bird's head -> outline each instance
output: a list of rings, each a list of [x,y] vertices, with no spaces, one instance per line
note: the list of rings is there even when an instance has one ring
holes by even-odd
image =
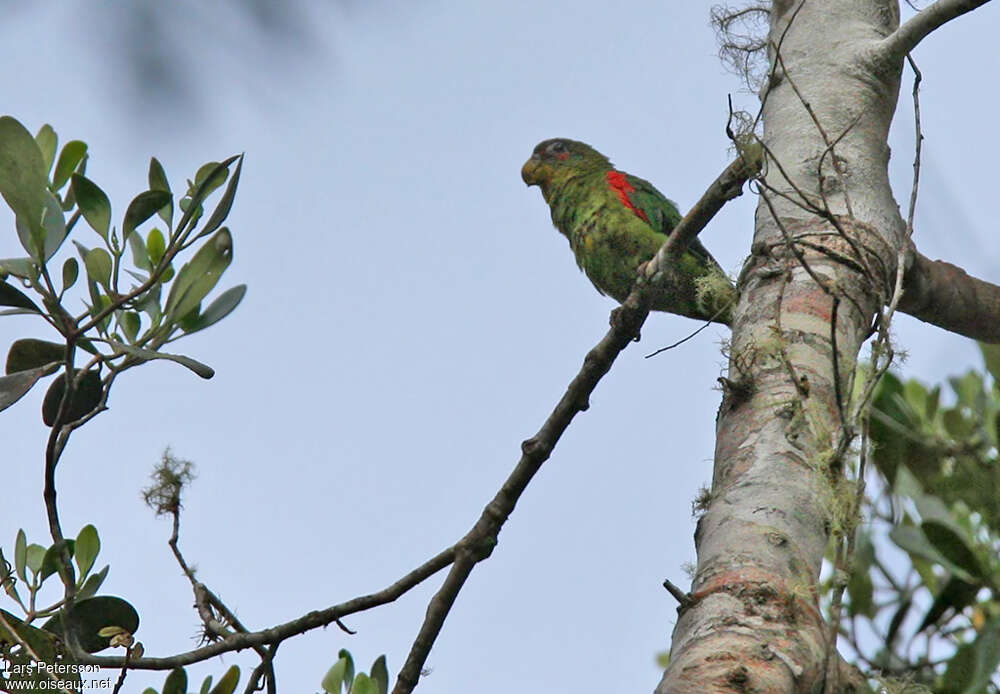
[[[521,171],[522,178],[528,186],[538,185],[542,188],[543,194],[573,177],[589,172],[610,170],[612,166],[608,158],[583,142],[562,138],[544,140],[536,146],[531,156],[524,164]]]

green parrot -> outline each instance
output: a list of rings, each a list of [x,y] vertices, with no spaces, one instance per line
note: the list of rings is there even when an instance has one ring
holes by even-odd
[[[623,302],[631,291],[641,265],[651,259],[681,218],[677,206],[646,181],[615,169],[609,159],[585,143],[556,137],[539,143],[521,170],[522,178],[528,186],[538,185],[550,209],[553,224],[569,241],[578,265],[601,293]],[[653,296],[652,308],[692,318],[730,325],[737,290],[719,265],[696,238],[679,259],[678,273],[668,273],[666,285]]]

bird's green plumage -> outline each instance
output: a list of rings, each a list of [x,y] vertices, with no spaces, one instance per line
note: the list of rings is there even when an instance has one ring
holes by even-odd
[[[550,208],[553,223],[568,239],[578,264],[599,291],[621,302],[630,294],[641,264],[651,259],[681,218],[676,205],[645,180],[617,171],[606,157],[584,143],[560,138],[541,142],[522,169],[522,177],[528,185],[539,185]],[[654,295],[652,308],[695,318],[729,324],[737,292],[716,261],[696,239],[681,256],[665,287]]]

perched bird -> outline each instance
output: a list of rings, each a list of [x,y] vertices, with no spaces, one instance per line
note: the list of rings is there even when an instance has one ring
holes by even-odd
[[[677,206],[646,181],[615,169],[609,159],[585,143],[557,137],[539,143],[521,170],[522,178],[528,186],[538,185],[550,209],[553,224],[569,241],[578,265],[601,293],[623,302],[631,291],[640,266],[651,259],[681,218]],[[665,285],[654,294],[652,309],[729,325],[737,291],[718,264],[696,238],[678,260],[676,271],[667,274]]]

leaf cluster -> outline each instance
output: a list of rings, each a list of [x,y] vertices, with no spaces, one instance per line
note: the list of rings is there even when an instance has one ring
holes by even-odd
[[[872,525],[858,529],[854,565],[847,588],[848,635],[853,635],[860,619],[880,641],[875,653],[865,657],[872,668],[929,687],[933,692],[975,694],[1000,691],[996,678],[1000,653],[1000,495],[1000,348],[981,344],[986,368],[948,379],[947,389],[886,373],[877,387],[870,416],[871,458],[881,477],[884,493],[868,502]],[[908,561],[901,572],[897,553],[877,540],[879,530]],[[950,654],[935,660],[934,652]],[[860,639],[852,642],[860,651]]]
[[[14,561],[12,565],[0,551],[0,582],[6,594],[22,610],[20,617],[0,608],[0,660],[20,667],[8,667],[6,676],[0,671],[0,687],[5,691],[18,686],[13,682],[32,682],[31,688],[52,688],[48,673],[34,665],[38,663],[72,666],[74,662],[64,645],[67,639],[85,653],[94,653],[109,647],[112,642],[101,633],[113,626],[120,632],[134,633],[138,629],[139,615],[127,601],[115,596],[97,594],[111,569],[107,564],[100,571],[92,572],[101,547],[98,532],[92,524],[80,529],[76,538],[46,546],[28,542],[24,531],[19,529],[14,542]],[[73,562],[66,568],[77,589],[70,607],[64,598],[46,606],[40,606],[43,584],[59,571],[62,553],[65,549]],[[81,670],[67,666],[58,677],[79,683]],[[34,624],[44,619],[40,627]]]
[[[347,649],[340,649],[337,660],[320,682],[325,694],[388,694],[388,673],[385,655],[379,656],[374,662],[369,673],[355,672],[354,659]],[[231,666],[214,686],[212,676],[206,676],[198,690],[199,694],[233,694],[238,684],[241,670],[236,666]],[[144,690],[142,694],[186,694],[188,690],[188,676],[184,668],[177,667],[168,674],[160,691],[151,687]]]
[[[17,236],[27,256],[0,259],[0,315],[26,314],[39,316],[60,334],[59,343],[34,337],[17,340],[8,348],[5,377],[0,377],[0,411],[14,403],[40,380],[63,370],[50,386],[43,407],[43,420],[49,426],[77,421],[102,409],[113,378],[128,368],[157,358],[177,362],[205,379],[215,374],[211,368],[191,357],[162,351],[166,344],[214,325],[234,311],[245,295],[246,285],[233,286],[202,306],[233,259],[233,235],[223,223],[231,211],[241,173],[242,154],[201,166],[177,202],[163,167],[155,157],[150,160],[147,189],[132,198],[116,227],[109,197],[87,174],[88,146],[80,140],[69,141],[59,151],[57,134],[47,124],[33,137],[14,117],[0,117],[0,193],[14,214]],[[94,234],[72,239],[76,254],[65,254],[57,274],[56,258],[81,218]],[[69,293],[81,279],[86,294],[81,297],[84,311],[76,314]],[[86,364],[77,368],[74,357],[78,349],[88,354]],[[205,205],[216,191],[222,191],[209,214]]]

